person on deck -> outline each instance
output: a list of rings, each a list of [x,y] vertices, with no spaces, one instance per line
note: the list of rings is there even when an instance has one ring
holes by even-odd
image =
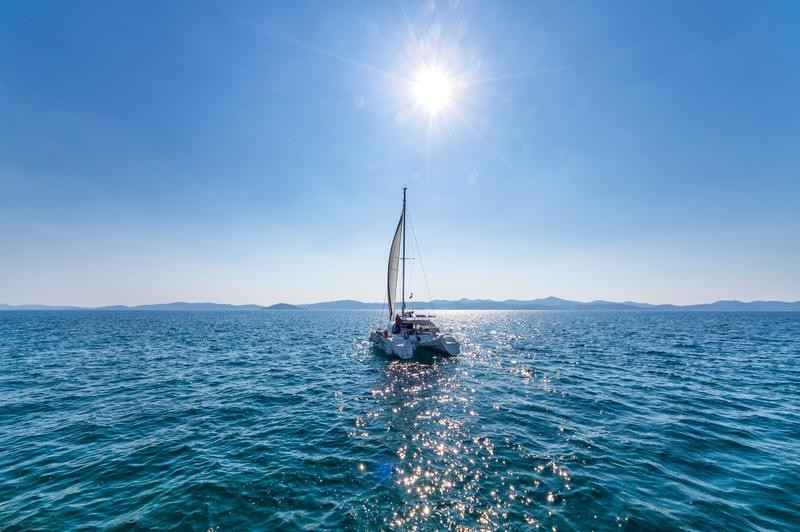
[[[399,314],[396,314],[392,331],[393,334],[399,334],[401,329],[402,321],[402,320]]]

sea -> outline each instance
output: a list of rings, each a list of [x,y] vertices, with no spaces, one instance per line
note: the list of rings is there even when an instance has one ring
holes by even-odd
[[[378,351],[366,340],[372,327],[382,327],[378,311],[0,311],[0,530],[82,529],[291,530],[295,529],[602,530],[621,529],[800,530],[800,313],[605,311],[440,311],[436,321],[460,340],[463,352],[456,358],[427,354],[403,362]]]

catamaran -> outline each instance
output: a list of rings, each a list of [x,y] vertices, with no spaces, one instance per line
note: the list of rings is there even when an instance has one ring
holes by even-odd
[[[412,359],[415,348],[422,348],[447,355],[457,355],[460,351],[460,345],[453,336],[442,334],[437,326],[432,322],[433,315],[416,314],[411,310],[407,311],[405,294],[406,254],[406,188],[403,188],[403,209],[390,248],[387,277],[387,298],[390,324],[385,330],[375,329],[370,336],[371,341],[388,354],[404,359]],[[397,299],[397,285],[400,262],[404,265],[402,269],[401,298],[399,313],[395,314]]]

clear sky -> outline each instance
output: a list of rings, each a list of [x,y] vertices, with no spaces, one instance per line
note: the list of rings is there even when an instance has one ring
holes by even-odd
[[[533,298],[551,295],[580,300],[633,300],[657,303],[692,303],[731,298],[800,300],[800,1],[481,2],[446,0],[435,2],[109,2],[10,0],[0,3],[0,302],[91,305],[165,302],[177,300],[240,303],[310,302],[343,298],[382,301],[388,248],[399,213],[403,185],[409,186],[409,210],[434,298]],[[435,69],[449,83],[445,106],[433,113],[422,105],[412,83],[426,67]],[[427,298],[419,270],[414,271],[416,298]]]

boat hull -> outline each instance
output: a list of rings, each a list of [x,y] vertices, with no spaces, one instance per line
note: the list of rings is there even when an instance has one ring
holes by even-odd
[[[427,349],[450,356],[457,356],[460,352],[460,346],[453,336],[438,335],[438,336],[429,340],[420,340],[417,344],[418,347]]]
[[[373,332],[370,337],[372,341],[388,355],[392,355],[402,359],[411,359],[413,356],[413,344],[401,335],[393,335],[385,336],[377,332]]]
[[[460,345],[453,337],[448,335],[420,336],[414,334],[404,335],[385,335],[380,332],[376,331],[371,334],[370,339],[374,343],[388,355],[392,355],[402,359],[409,359],[413,358],[414,350],[420,348],[449,356],[454,356],[460,354]]]

